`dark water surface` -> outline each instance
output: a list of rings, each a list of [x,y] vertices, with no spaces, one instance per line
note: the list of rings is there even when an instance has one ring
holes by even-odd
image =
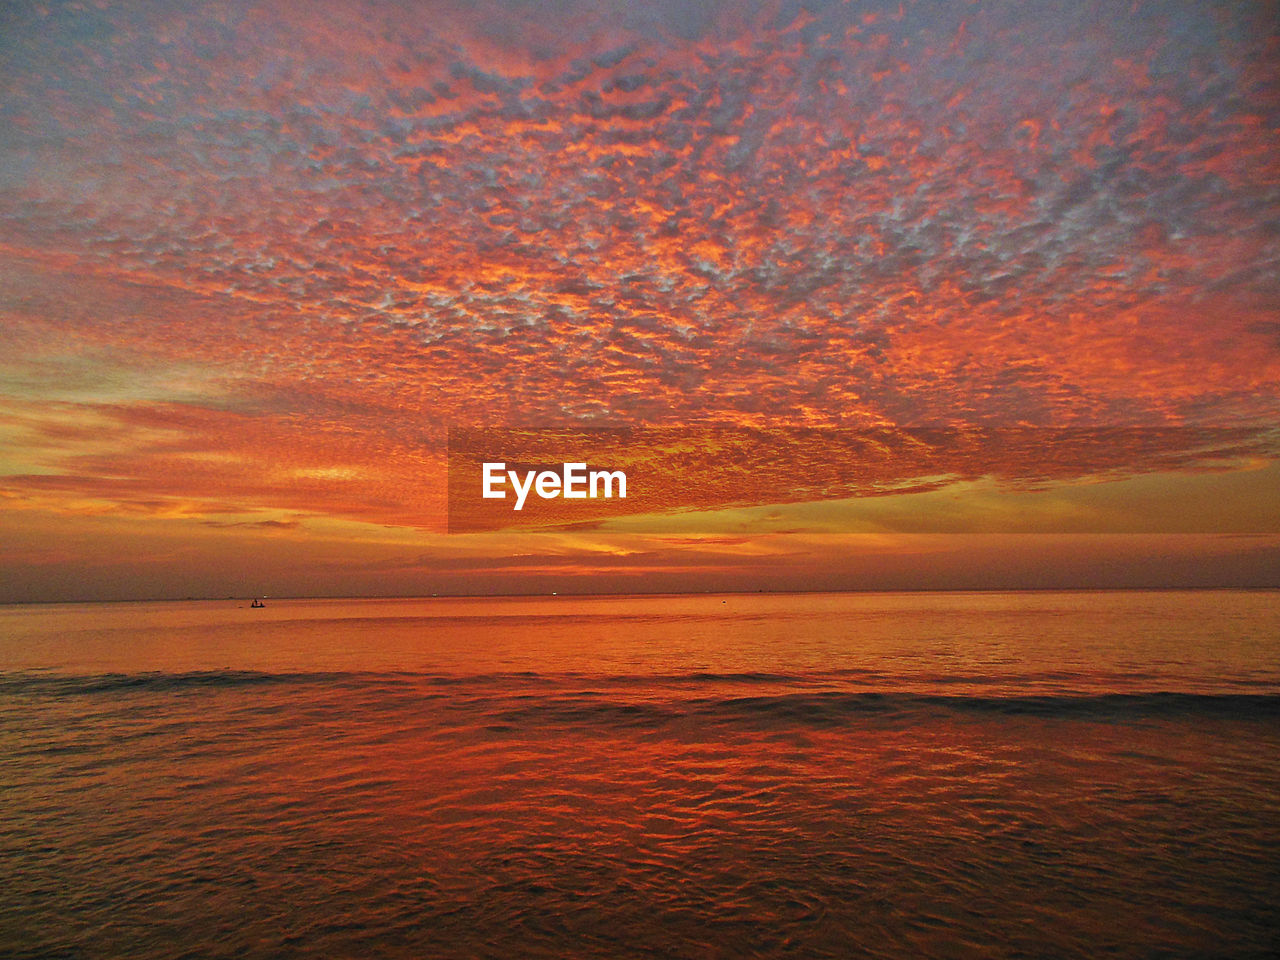
[[[1089,592],[270,602],[264,611],[218,602],[0,607],[0,955],[18,957],[806,957],[1273,956],[1280,939],[1280,610],[1277,592]]]

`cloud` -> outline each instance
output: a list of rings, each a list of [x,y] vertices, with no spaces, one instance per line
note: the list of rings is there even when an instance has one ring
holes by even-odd
[[[1272,5],[1211,3],[1041,5],[622,3],[468,4],[321,3],[298,12],[284,2],[35,6],[6,12],[0,112],[0,319],[23,350],[2,362],[8,425],[24,438],[5,486],[34,495],[94,498],[130,509],[201,500],[432,528],[443,520],[444,425],[797,424],[853,428],[964,424],[1055,427],[1267,424],[1277,415],[1276,260],[1280,250],[1280,89]],[[112,426],[77,446],[75,419]],[[1028,476],[1057,470],[1048,449],[1027,465]]]
[[[202,520],[204,525],[222,529],[233,528],[249,528],[263,530],[295,530],[301,528],[301,521],[293,520],[224,521]]]

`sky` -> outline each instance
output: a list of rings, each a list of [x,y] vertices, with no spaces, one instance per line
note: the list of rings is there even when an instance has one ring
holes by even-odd
[[[0,8],[0,601],[222,596],[799,589],[1280,585],[1280,130],[1280,8],[1269,2],[983,3],[172,2],[9,3]],[[617,454],[649,464],[636,497],[594,513],[451,532],[451,434],[507,450],[514,432],[542,449],[621,428],[643,439]]]

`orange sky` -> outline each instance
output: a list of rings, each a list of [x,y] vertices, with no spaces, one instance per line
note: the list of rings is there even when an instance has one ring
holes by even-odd
[[[13,4],[0,32],[0,600],[248,594],[1280,583],[1274,428],[1280,408],[1280,13],[1274,3],[1023,4],[1019,3],[433,3],[202,3]],[[446,533],[448,428],[674,428],[705,447],[716,431],[812,429],[827,443],[774,443],[756,450],[757,484],[686,458],[660,477],[669,497],[634,501],[643,518],[543,532]],[[985,442],[883,460],[871,488],[849,475],[849,437],[939,428],[987,430]]]

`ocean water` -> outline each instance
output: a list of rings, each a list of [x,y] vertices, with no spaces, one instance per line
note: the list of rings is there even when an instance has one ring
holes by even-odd
[[[1280,938],[1280,593],[1210,591],[279,601],[255,611],[236,601],[0,607],[0,956],[23,957],[1272,957]]]

